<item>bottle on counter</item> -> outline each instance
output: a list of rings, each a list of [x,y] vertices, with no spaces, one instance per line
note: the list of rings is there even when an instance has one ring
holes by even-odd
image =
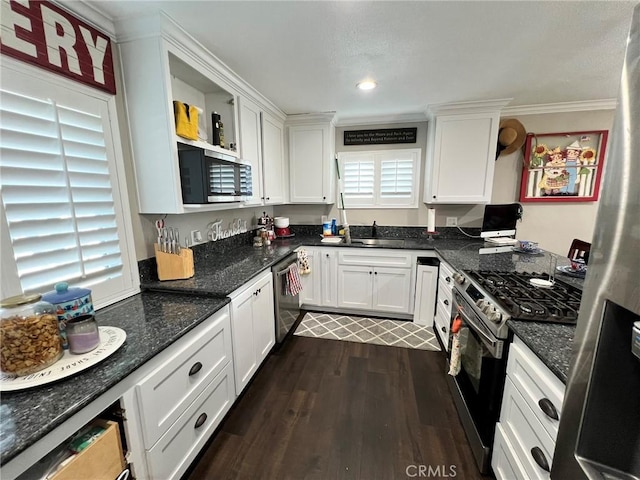
[[[216,113],[218,112],[213,112],[212,115],[212,128],[213,132],[212,137],[212,144],[218,146],[220,145],[220,124],[219,126],[220,119],[220,115]]]

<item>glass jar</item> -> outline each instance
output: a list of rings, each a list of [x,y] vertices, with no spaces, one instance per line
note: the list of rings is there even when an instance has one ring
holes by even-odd
[[[81,315],[67,321],[66,326],[67,339],[68,339],[70,352],[74,354],[80,354],[88,352],[94,349],[100,344],[99,333],[99,329],[96,321],[94,315]]]
[[[58,321],[54,306],[47,302],[41,301],[41,294],[21,295],[5,299],[0,302],[0,370],[5,373],[22,376],[30,374],[48,367],[61,358],[63,354],[61,338],[59,334]]]

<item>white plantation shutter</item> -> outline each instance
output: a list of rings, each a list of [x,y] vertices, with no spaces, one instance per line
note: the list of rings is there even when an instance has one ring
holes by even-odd
[[[419,171],[420,149],[406,149],[402,150],[381,150],[365,152],[343,152],[339,154],[342,188],[346,208],[398,208],[417,207],[417,198]]]
[[[235,176],[235,169],[233,165],[220,164],[216,164],[211,166],[209,174],[210,176],[210,187],[212,195],[219,194],[232,195],[236,193]]]
[[[11,248],[19,283],[23,292],[44,292],[52,289],[55,283],[64,280],[75,286],[82,285],[92,289],[95,302],[99,305],[132,287],[130,266],[123,261],[122,214],[114,197],[114,175],[112,166],[113,146],[107,143],[111,136],[107,102],[53,86],[42,80],[25,76],[24,86],[17,75],[0,87],[0,194],[10,245],[3,244],[3,261],[12,256],[5,253],[5,249]]]

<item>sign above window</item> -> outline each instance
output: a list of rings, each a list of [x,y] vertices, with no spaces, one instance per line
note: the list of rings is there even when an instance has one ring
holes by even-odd
[[[112,94],[116,93],[111,44],[109,37],[48,1],[14,0],[0,0],[2,4],[1,19],[2,34],[0,38],[0,51],[4,54],[55,72],[77,81],[106,91]]]
[[[344,146],[383,144],[393,144],[416,143],[417,139],[417,127],[411,128],[396,128],[386,129],[362,130],[344,131]]]

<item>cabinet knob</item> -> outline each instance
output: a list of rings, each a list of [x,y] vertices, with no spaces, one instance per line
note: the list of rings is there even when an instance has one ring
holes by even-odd
[[[269,201],[270,199],[270,197],[266,197],[266,200]]]
[[[377,271],[373,273],[375,273],[376,276],[378,273]]]
[[[449,302],[446,298],[443,302],[444,304],[448,306],[449,304]]]
[[[445,279],[447,283],[451,283],[451,279],[448,275]]]
[[[444,333],[446,333],[446,327],[441,327],[441,331]]]
[[[371,271],[369,272],[370,276],[373,272]]]
[[[542,398],[544,399],[539,400],[538,405],[543,412],[550,418],[554,420],[559,420],[559,416],[557,410],[551,401],[546,398]]]
[[[331,256],[327,253],[326,256],[328,258]]]
[[[433,199],[436,199],[436,195],[433,195]]]
[[[326,196],[323,196],[323,200],[326,200]]]
[[[191,376],[192,376],[198,373],[201,369],[203,365],[199,362],[196,362],[190,369],[188,375]]]
[[[202,413],[198,418],[194,426],[196,429],[200,427],[205,423],[207,419],[207,415],[206,413]]]
[[[548,462],[543,452],[540,448],[536,446],[531,449],[531,454],[534,460],[539,467],[548,472],[550,472],[550,467]]]

